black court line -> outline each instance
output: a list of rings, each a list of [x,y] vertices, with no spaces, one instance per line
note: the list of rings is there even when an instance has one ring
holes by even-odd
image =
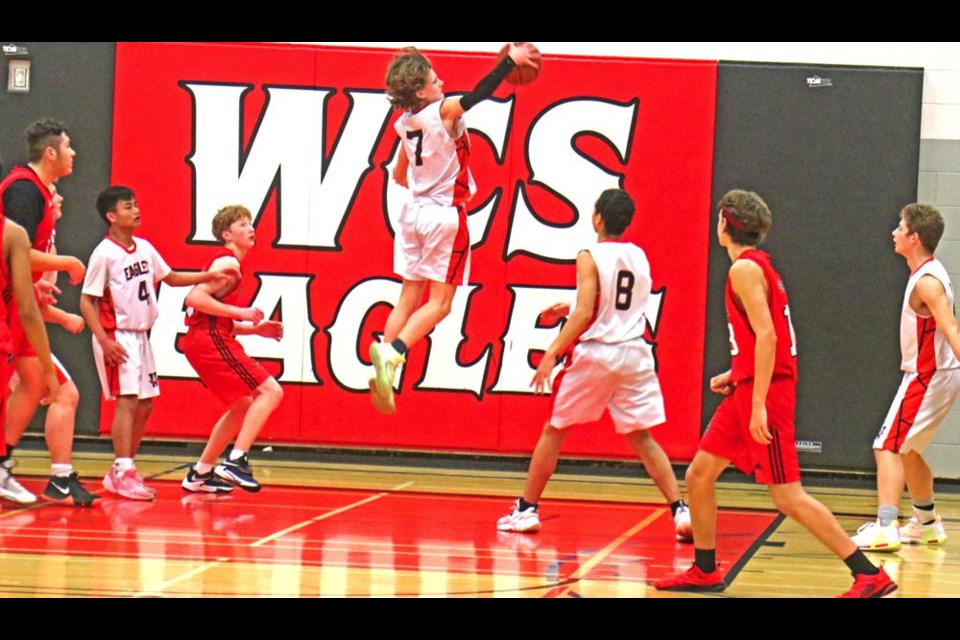
[[[739,573],[744,567],[762,547],[766,545],[768,539],[779,527],[786,517],[783,513],[778,513],[774,520],[757,538],[747,549],[740,558],[724,575],[728,587],[732,584]]]

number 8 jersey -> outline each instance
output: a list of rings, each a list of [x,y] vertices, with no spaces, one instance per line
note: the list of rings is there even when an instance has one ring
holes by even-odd
[[[625,342],[641,338],[645,330],[645,312],[651,291],[652,283],[649,263],[644,252],[640,247],[628,242],[602,241],[586,250],[591,254],[597,267],[600,286],[594,319],[579,337],[580,342],[593,341],[611,344]]]
[[[757,249],[747,249],[740,254],[738,260],[746,259],[756,263],[763,271],[767,284],[767,300],[777,339],[773,376],[796,379],[797,375],[796,355],[797,351],[795,333],[792,326],[787,295],[781,277],[773,267],[769,254]],[[732,362],[731,367],[731,382],[736,383],[754,378],[756,336],[752,328],[747,315],[735,293],[728,277],[725,289],[725,304],[730,335]]]
[[[171,269],[151,244],[142,238],[134,238],[132,247],[124,247],[108,236],[95,249],[91,255],[83,286],[82,293],[99,298],[99,319],[105,330],[145,331],[151,329],[158,315],[155,284],[167,276]]]

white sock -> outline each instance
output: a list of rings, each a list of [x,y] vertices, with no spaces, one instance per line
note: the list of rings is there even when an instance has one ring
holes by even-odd
[[[238,459],[245,455],[248,452],[234,448],[229,455],[229,460],[233,461]]]
[[[209,473],[213,469],[214,465],[209,464],[198,461],[193,467],[196,472],[200,475],[205,475]]]
[[[59,477],[66,477],[70,476],[73,472],[72,464],[69,463],[65,464],[55,463],[51,465],[52,475]]]
[[[121,457],[115,458],[114,467],[117,469],[118,473],[122,473],[129,469],[134,468],[134,463],[133,458]]]

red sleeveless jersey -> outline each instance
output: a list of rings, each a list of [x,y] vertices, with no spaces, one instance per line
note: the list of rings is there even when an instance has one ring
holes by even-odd
[[[7,261],[0,256],[0,352],[11,353],[13,346],[13,342],[11,326],[13,320],[10,316],[14,309],[12,303],[13,299],[12,284]],[[0,204],[0,243],[1,243],[6,226],[6,219],[2,212],[2,204]],[[2,243],[0,245],[0,252],[2,252]]]
[[[216,318],[216,321],[222,331],[228,334],[232,331],[234,321],[230,318],[215,316],[210,316],[191,307],[188,307],[185,322],[188,327],[191,328],[199,324],[208,318]],[[218,299],[222,303],[235,306],[241,306],[239,303],[242,278],[242,271],[241,273],[241,279],[237,286]],[[233,252],[225,247],[220,247],[206,264],[202,271],[208,271],[214,262],[221,257],[229,257],[236,258]]]
[[[797,376],[796,340],[791,321],[788,299],[781,277],[773,267],[769,254],[757,249],[748,249],[739,256],[738,260],[748,259],[762,268],[767,284],[767,300],[777,339],[774,368],[773,377],[787,377],[795,380]],[[728,276],[725,292],[725,303],[730,334],[732,362],[731,367],[731,382],[735,383],[751,379],[754,375],[756,336],[749,322],[748,317],[734,291]]]
[[[0,197],[6,190],[11,183],[21,180],[27,180],[33,183],[38,189],[44,201],[44,208],[41,220],[36,229],[35,237],[31,239],[32,243],[32,248],[45,253],[50,248],[55,227],[54,210],[54,200],[49,190],[32,168],[23,166],[18,166],[13,168],[0,184]],[[42,276],[42,272],[33,272],[33,279],[36,283]]]

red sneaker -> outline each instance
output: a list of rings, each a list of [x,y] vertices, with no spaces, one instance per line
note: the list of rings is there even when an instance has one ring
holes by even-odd
[[[860,574],[855,574],[855,581],[850,590],[836,597],[841,598],[878,598],[883,597],[895,591],[898,587],[886,573],[881,565],[878,574],[874,575]]]
[[[671,577],[662,579],[654,583],[654,589],[660,590],[702,592],[719,592],[725,590],[727,585],[717,569],[709,573],[705,573],[694,564],[685,572],[677,574]]]

